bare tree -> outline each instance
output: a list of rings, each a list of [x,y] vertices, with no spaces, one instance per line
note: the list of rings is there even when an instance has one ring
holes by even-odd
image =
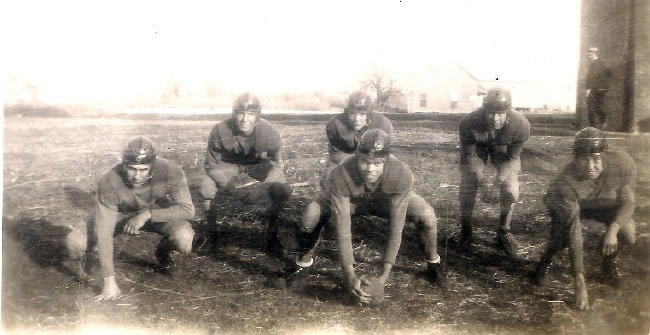
[[[376,95],[376,101],[377,111],[384,112],[386,107],[387,102],[390,97],[401,94],[401,90],[396,87],[396,80],[388,77],[383,72],[375,72],[368,75],[368,77],[360,82],[362,89],[373,91]]]

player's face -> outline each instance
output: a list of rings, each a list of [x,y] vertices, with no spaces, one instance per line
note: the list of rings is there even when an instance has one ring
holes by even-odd
[[[601,174],[603,170],[603,162],[601,154],[593,154],[591,155],[581,155],[576,158],[578,172],[583,178],[593,180],[597,179]]]
[[[348,113],[347,115],[349,123],[354,129],[356,131],[358,131],[365,127],[367,122],[367,114],[365,113],[356,113],[352,112],[354,113]]]
[[[507,113],[504,111],[497,112],[489,111],[485,113],[486,122],[487,122],[488,129],[493,130],[493,129],[497,130],[502,128],[505,124],[507,117]]]
[[[126,178],[129,184],[133,187],[139,187],[144,185],[150,180],[151,165],[147,164],[124,164],[126,174]]]
[[[240,131],[247,134],[252,133],[255,127],[256,122],[257,118],[257,114],[253,111],[240,111],[235,113],[235,117],[237,126]]]
[[[378,180],[383,173],[384,168],[385,158],[370,157],[366,154],[359,154],[358,167],[362,178],[365,184],[372,184],[378,181]]]

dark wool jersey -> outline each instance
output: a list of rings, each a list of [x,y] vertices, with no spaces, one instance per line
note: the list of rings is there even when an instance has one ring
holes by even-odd
[[[375,186],[374,190],[367,189],[363,182],[363,180],[358,168],[358,156],[353,156],[346,160],[332,171],[327,181],[327,189],[329,193],[333,195],[347,197],[353,200],[380,200],[390,198],[390,196],[398,194],[407,194],[412,190],[413,177],[412,173],[406,165],[395,158],[391,156],[385,161],[383,174],[379,178]]]
[[[390,231],[386,244],[383,258],[386,263],[394,264],[399,248],[413,181],[413,175],[406,165],[391,156],[385,161],[383,173],[371,190],[363,183],[358,167],[358,155],[349,158],[332,170],[326,181],[326,190],[332,211],[334,220],[337,230],[337,241],[341,255],[341,260],[344,267],[355,263],[351,243],[351,226],[350,203],[354,203],[360,206],[385,206],[389,209],[390,215],[389,219]]]
[[[485,119],[483,109],[478,109],[462,118],[459,126],[459,130],[461,149],[461,163],[466,163],[470,157],[475,156],[480,152],[491,155],[494,163],[501,163],[512,160],[519,159],[519,155],[530,135],[530,125],[527,119],[519,113],[514,111],[508,111],[506,123],[501,129],[495,130],[488,130],[487,123]]]
[[[194,209],[185,175],[181,168],[162,158],[156,158],[151,168],[151,178],[148,183],[134,189],[127,183],[123,165],[119,163],[97,181],[97,210],[95,220],[98,242],[98,246],[112,246],[113,233],[113,227],[122,216],[137,213],[146,209],[151,211],[151,223],[190,220],[194,215]],[[112,247],[108,250],[99,247],[99,256],[104,277],[115,275],[112,260]]]
[[[612,74],[611,70],[610,70],[602,59],[596,59],[590,63],[586,76],[585,83],[585,88],[595,90],[607,90],[609,87]]]
[[[280,133],[276,127],[266,120],[258,118],[254,131],[250,136],[246,136],[237,130],[233,117],[216,124],[212,129],[210,134],[206,153],[205,166],[206,171],[215,167],[221,163],[240,164],[258,164],[265,160],[270,159],[276,161],[281,160],[281,151],[282,141]]]
[[[390,135],[393,129],[393,127],[389,119],[382,115],[373,113],[369,113],[367,119],[367,125],[359,131],[355,131],[353,127],[348,124],[346,113],[341,113],[331,118],[326,125],[326,133],[329,140],[330,151],[338,152],[351,153],[355,152],[361,136],[368,130],[373,129],[380,129]]]
[[[570,162],[559,176],[552,181],[545,197],[545,202],[549,208],[578,206],[582,209],[588,209],[617,208],[616,221],[623,224],[630,220],[634,207],[635,198],[632,190],[636,177],[636,167],[630,156],[624,152],[609,152],[603,156],[603,171],[596,180],[580,180],[576,175],[577,169],[575,161]]]
[[[162,158],[157,158],[150,169],[152,177],[147,184],[137,188],[132,188],[128,185],[122,163],[118,164],[102,177],[97,184],[97,194],[99,203],[113,211],[126,214],[134,213],[146,208],[151,209],[153,222],[165,222],[191,219],[194,211],[185,175],[181,168]]]

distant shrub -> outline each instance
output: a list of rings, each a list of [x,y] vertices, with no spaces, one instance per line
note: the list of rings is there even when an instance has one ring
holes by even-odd
[[[69,113],[62,109],[58,107],[52,106],[47,106],[25,105],[22,104],[18,105],[4,106],[4,113],[5,117],[33,117],[56,118],[68,118],[72,116]]]

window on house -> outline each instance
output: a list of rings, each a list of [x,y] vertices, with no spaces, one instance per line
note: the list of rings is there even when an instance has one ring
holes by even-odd
[[[421,94],[420,97],[420,107],[427,107],[427,95],[425,94]]]

